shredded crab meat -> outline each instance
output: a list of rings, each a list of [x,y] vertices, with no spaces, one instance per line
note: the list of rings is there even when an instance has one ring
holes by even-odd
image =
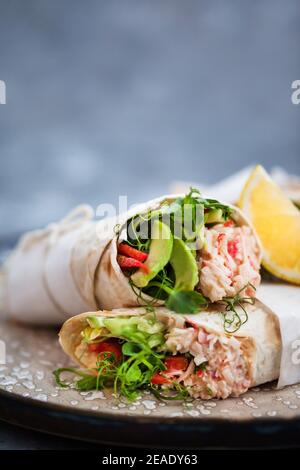
[[[216,225],[211,228],[205,228],[205,244],[200,253],[200,257],[198,262],[200,278],[198,289],[213,302],[219,301],[226,296],[235,296],[246,284],[251,283],[255,288],[260,284],[259,264],[259,248],[250,227],[246,226],[236,227],[233,223],[226,225],[226,223]],[[255,296],[254,289],[248,287],[244,295]]]
[[[197,329],[189,327],[182,329],[175,328],[168,333],[165,348],[174,354],[181,353],[190,353],[193,358],[190,362],[188,368],[179,374],[177,380],[185,385],[188,389],[190,395],[195,398],[207,399],[216,398],[220,398],[224,399],[230,396],[238,396],[246,392],[251,385],[250,374],[250,367],[243,354],[240,341],[234,337],[230,337],[213,333],[209,333],[203,328]],[[206,364],[204,369],[197,367],[204,363]]]

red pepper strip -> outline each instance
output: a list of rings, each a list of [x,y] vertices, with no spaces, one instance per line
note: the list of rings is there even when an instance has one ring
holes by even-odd
[[[202,377],[204,373],[205,372],[201,369],[199,369],[196,373],[196,374],[198,377]]]
[[[156,372],[151,379],[151,383],[156,385],[160,385],[169,384],[172,382],[161,374],[160,372]]]
[[[234,225],[234,221],[230,219],[228,220],[224,223],[224,227],[230,227]]]
[[[167,373],[171,372],[182,371],[186,370],[188,366],[188,360],[186,357],[182,356],[175,356],[173,357],[171,356],[166,358],[164,363],[167,369]]]
[[[99,358],[103,360],[103,359],[111,357],[113,357],[115,362],[119,362],[121,360],[122,356],[122,350],[121,346],[118,342],[118,341],[111,339],[111,340],[99,342],[100,343],[92,343],[88,345],[88,348],[90,352],[94,352],[98,354],[99,354]]]
[[[183,371],[187,369],[188,365],[188,360],[186,357],[182,356],[170,356],[165,359],[164,363],[166,367],[165,371],[155,373],[152,378],[151,381],[152,384],[161,385],[166,384],[170,384],[171,380],[164,376],[164,374],[171,374],[179,371]]]
[[[118,255],[117,258],[118,263],[121,268],[125,269],[136,268],[140,268],[146,272],[147,274],[149,271],[149,267],[141,262],[133,258],[127,257],[122,255]]]
[[[148,254],[134,248],[124,243],[120,243],[118,247],[118,253],[126,256],[132,258],[141,262],[143,262],[147,259],[148,255]]]

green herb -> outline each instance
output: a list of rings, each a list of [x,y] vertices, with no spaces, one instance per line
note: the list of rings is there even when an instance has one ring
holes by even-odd
[[[53,371],[53,372],[57,385],[58,385],[63,388],[69,388],[70,385],[61,379],[61,377],[62,373],[69,372],[82,377],[84,378],[78,381],[77,380],[76,387],[80,390],[91,390],[96,388],[96,377],[78,368],[60,368]]]
[[[198,312],[200,308],[205,309],[208,305],[208,300],[200,293],[196,291],[181,291],[173,290],[170,294],[166,302],[167,308],[178,313],[188,313],[192,314]]]
[[[165,300],[166,307],[177,313],[194,313],[198,312],[200,308],[205,309],[209,304],[209,300],[201,293],[197,291],[184,291],[175,289],[169,286],[168,280],[166,278],[159,282],[155,280],[150,282],[147,288],[147,294],[152,296],[151,300],[143,296],[143,291],[129,281],[131,286],[141,303],[141,305],[146,303],[147,307],[151,309],[156,304],[157,300],[161,299]],[[157,289],[152,295],[151,289],[155,287]]]
[[[204,226],[204,212],[214,211],[217,209],[221,211],[223,219],[226,220],[230,217],[232,211],[230,207],[220,203],[218,200],[202,198],[199,190],[190,187],[190,191],[186,196],[178,198],[173,202],[163,204],[159,209],[151,210],[145,214],[139,214],[135,216],[126,223],[127,239],[127,243],[138,248],[139,250],[148,252],[151,239],[151,221],[158,219],[167,224],[170,228],[172,233],[176,238],[180,238],[188,244],[192,242],[197,242],[197,240],[202,244],[203,233],[200,232]],[[121,228],[118,226],[117,232],[121,233]]]
[[[88,376],[83,378],[77,381],[76,386],[77,389],[81,391],[89,391],[93,390],[98,389],[97,384],[97,377],[90,375]]]
[[[204,209],[207,211],[218,209],[222,210],[223,217],[226,221],[230,216],[233,210],[227,205],[225,205],[214,199],[210,199],[202,198],[199,190],[195,188],[190,188],[190,192],[183,198],[181,200],[181,204],[185,205],[186,204],[199,205],[199,204],[203,205]]]
[[[139,394],[139,390],[146,387],[150,382],[153,375],[158,371],[166,369],[162,361],[164,359],[164,355],[155,352],[145,345],[125,343],[122,348],[123,354],[128,357],[121,365],[116,368],[116,372],[114,380],[114,391],[115,393],[125,397],[130,401],[136,399]]]
[[[161,400],[173,401],[176,400],[184,400],[189,397],[189,392],[187,387],[179,383],[174,381],[171,385],[168,385],[168,389],[167,389],[163,391],[162,392],[158,385],[150,384],[149,389],[155,396],[157,398]]]
[[[98,359],[96,365],[97,376],[96,381],[96,390],[100,390],[106,387],[109,387],[113,382],[115,375],[115,371],[118,366],[116,362],[115,354],[110,353],[105,353],[98,356]]]
[[[248,318],[248,314],[243,304],[249,304],[254,305],[255,301],[255,297],[244,296],[244,298],[241,294],[247,287],[251,287],[255,290],[257,289],[250,283],[249,283],[237,292],[239,293],[232,297],[225,297],[218,303],[225,304],[225,312],[223,313],[224,319],[224,330],[228,333],[233,333],[237,331],[243,324],[247,322]],[[237,311],[237,307],[240,307],[242,311],[242,315]]]
[[[107,387],[112,386],[116,395],[125,397],[130,401],[136,399],[142,389],[148,386],[151,381],[152,376],[159,371],[166,370],[163,361],[165,354],[153,351],[147,344],[131,341],[133,342],[125,342],[122,347],[123,359],[122,363],[118,364],[115,359],[114,355],[110,352],[99,355],[97,361],[95,369],[87,372],[77,368],[60,368],[53,372],[57,384],[64,388],[69,387],[69,384],[65,382],[61,379],[61,374],[65,372],[70,372],[81,377],[76,383],[76,388],[81,391],[100,390]]]
[[[208,305],[208,299],[199,292],[195,291],[186,291],[174,289],[174,288],[169,286],[169,283],[167,278],[160,282],[156,281],[149,282],[148,289],[155,287],[159,288],[159,292],[165,292],[167,295],[165,302],[166,307],[173,311],[177,313],[195,313],[199,311],[199,308],[206,308]],[[147,302],[147,298],[142,300]],[[153,300],[150,301],[152,304]]]

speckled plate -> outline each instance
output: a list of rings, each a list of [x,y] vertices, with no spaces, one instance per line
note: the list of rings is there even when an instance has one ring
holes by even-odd
[[[242,397],[222,401],[212,400],[208,401],[192,400],[185,402],[161,402],[155,399],[153,395],[146,393],[133,403],[124,402],[116,399],[111,392],[78,392],[74,388],[63,389],[56,386],[52,373],[54,369],[71,365],[70,361],[61,350],[55,330],[31,328],[3,320],[0,324],[0,339],[4,340],[6,345],[6,364],[0,365],[0,419],[45,432],[81,439],[99,442],[108,442],[121,445],[130,445],[184,447],[242,447],[266,445],[296,445],[300,440],[298,436],[300,429],[300,384],[277,391],[274,383],[252,389]]]

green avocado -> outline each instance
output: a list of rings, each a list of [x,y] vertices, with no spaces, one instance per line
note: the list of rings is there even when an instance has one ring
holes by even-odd
[[[214,209],[207,213],[206,215],[205,213],[205,223],[219,223],[224,222],[224,220],[223,213],[221,209]]]
[[[170,263],[173,268],[175,275],[175,289],[187,291],[193,291],[195,287],[199,281],[198,272],[198,268],[196,260],[194,256],[191,251],[183,241],[179,239],[174,239],[173,245],[173,249],[172,254],[170,259]]]
[[[141,288],[147,286],[150,280],[152,280],[164,267],[169,261],[171,256],[173,245],[173,236],[169,226],[158,220],[154,220],[152,226],[151,240],[150,249],[148,257],[144,263],[149,269],[148,273],[140,269],[131,276],[131,279],[136,286]]]

